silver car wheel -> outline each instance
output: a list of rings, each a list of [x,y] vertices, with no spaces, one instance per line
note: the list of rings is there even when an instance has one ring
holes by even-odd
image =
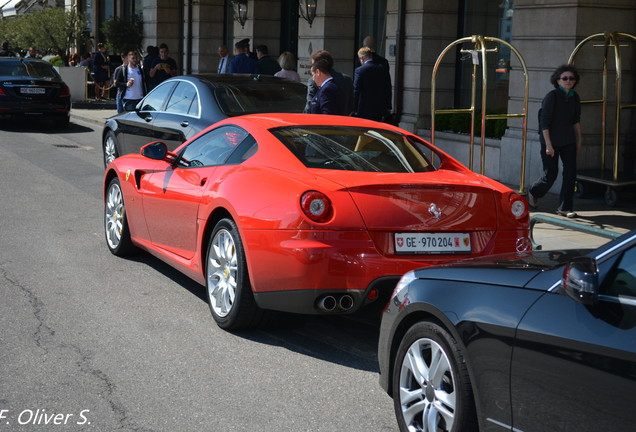
[[[106,165],[115,160],[117,156],[117,152],[115,143],[115,139],[112,134],[109,133],[106,138],[104,142],[104,158]]]
[[[451,431],[455,420],[456,410],[456,394],[455,390],[456,382],[453,370],[448,356],[444,349],[434,340],[427,338],[420,338],[411,344],[404,358],[399,377],[399,398],[403,419],[409,431],[424,431],[435,432],[440,430]]]
[[[125,214],[125,208],[122,193],[120,186],[117,182],[113,182],[110,186],[108,190],[105,209],[105,228],[107,241],[110,249],[117,249],[121,241],[124,226]]]
[[[209,293],[210,304],[215,314],[221,317],[227,316],[230,312],[234,304],[237,287],[237,279],[238,259],[236,246],[233,238],[229,231],[225,229],[220,229],[213,238],[208,260],[207,271],[207,285]]]

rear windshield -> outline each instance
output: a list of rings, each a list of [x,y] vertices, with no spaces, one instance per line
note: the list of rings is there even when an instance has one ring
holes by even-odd
[[[231,116],[259,113],[302,113],[306,102],[307,89],[304,85],[297,83],[291,83],[281,79],[280,82],[263,82],[255,80],[242,83],[229,84],[214,89],[214,94],[220,108],[226,115]]]
[[[59,77],[51,65],[43,62],[29,61],[23,61],[18,60],[14,61],[0,61],[0,76],[27,77],[41,79],[55,79]]]
[[[421,144],[409,140],[407,136],[389,130],[348,127],[336,127],[295,126],[275,129],[271,131],[306,167],[339,170],[398,173],[408,173],[434,171],[435,169],[423,152],[424,148]]]

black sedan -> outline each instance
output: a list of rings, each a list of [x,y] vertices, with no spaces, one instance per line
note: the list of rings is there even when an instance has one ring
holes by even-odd
[[[111,118],[106,121],[102,136],[104,160],[105,165],[123,154],[137,153],[142,146],[152,141],[162,141],[172,150],[210,125],[224,118],[255,113],[301,113],[305,106],[307,90],[304,84],[276,77],[260,75],[219,74],[179,76],[167,80],[152,90],[137,106],[135,110]]]
[[[404,275],[396,288],[383,316],[379,342],[380,385],[393,397],[397,420],[402,431],[633,431],[636,423],[636,230],[585,255],[580,251],[543,251],[494,256],[412,271]]]
[[[44,61],[33,59],[11,58],[0,58],[0,116],[41,116],[45,115],[59,127],[65,127],[69,125],[71,101],[69,88],[64,82],[52,65]]]

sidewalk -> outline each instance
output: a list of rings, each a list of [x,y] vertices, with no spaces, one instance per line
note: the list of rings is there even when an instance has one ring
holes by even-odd
[[[636,201],[634,193],[624,188],[620,192],[621,200],[615,208],[606,205],[602,196],[593,196],[589,198],[575,198],[574,207],[579,216],[575,219],[569,219],[555,214],[558,204],[558,194],[548,194],[540,200],[538,209],[531,211],[531,215],[541,215],[558,220],[572,222],[586,226],[610,231],[622,234],[636,229]],[[545,222],[537,222],[533,231],[533,238],[536,244],[541,245],[542,250],[582,248],[595,248],[607,243],[609,239],[599,236],[585,233],[568,228],[561,227]],[[79,103],[74,103],[71,112],[71,118],[101,126],[106,119],[117,114],[114,101],[90,101]]]
[[[75,102],[72,104],[71,115],[71,120],[75,119],[101,126],[103,126],[106,119],[117,114],[115,101],[98,101],[91,100],[83,102]]]
[[[531,211],[531,215],[541,215],[558,220],[572,222],[584,226],[611,231],[616,233],[623,234],[636,229],[636,203],[634,192],[630,193],[625,189],[621,189],[621,198],[616,207],[608,207],[605,203],[603,196],[592,196],[588,198],[574,198],[574,209],[580,217],[570,219],[555,214],[560,198],[555,194],[548,194],[539,201],[539,208]],[[610,241],[610,239],[538,221],[534,227],[533,236],[535,243],[541,245],[543,250],[558,249],[587,248],[595,248]]]

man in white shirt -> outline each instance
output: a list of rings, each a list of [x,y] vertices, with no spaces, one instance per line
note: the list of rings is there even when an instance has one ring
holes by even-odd
[[[115,75],[114,80],[116,86],[118,90],[118,94],[122,98],[125,111],[133,111],[138,102],[146,95],[146,87],[143,73],[140,67],[138,57],[136,53],[132,51],[128,53],[128,64],[120,69]]]
[[[220,58],[217,73],[221,74],[225,74],[229,73],[229,68],[231,59],[228,53],[227,45],[219,45],[217,52]]]

